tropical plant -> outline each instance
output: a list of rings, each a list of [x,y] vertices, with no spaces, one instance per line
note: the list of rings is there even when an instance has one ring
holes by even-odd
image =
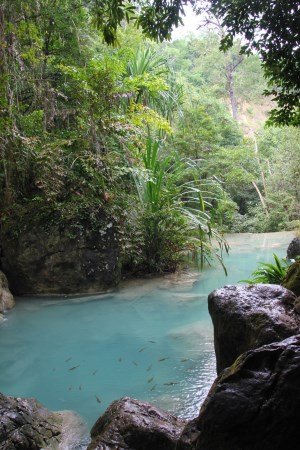
[[[215,258],[225,267],[222,260],[222,250],[228,251],[228,246],[222,235],[218,233],[214,225],[211,214],[213,201],[216,201],[217,193],[222,191],[216,180],[201,180],[198,176],[197,162],[191,160],[179,158],[175,153],[164,155],[162,143],[148,137],[145,150],[141,155],[142,163],[142,169],[134,174],[138,194],[143,210],[142,219],[142,227],[144,231],[144,252],[146,259],[144,263],[150,271],[156,271],[175,270],[186,255],[190,255],[194,261],[198,262],[201,268]]]
[[[281,284],[285,278],[289,265],[288,261],[285,259],[281,259],[275,254],[273,254],[274,259],[275,263],[268,263],[260,262],[258,268],[252,272],[250,279],[246,280],[242,280],[240,281],[252,284],[262,283],[265,284]]]

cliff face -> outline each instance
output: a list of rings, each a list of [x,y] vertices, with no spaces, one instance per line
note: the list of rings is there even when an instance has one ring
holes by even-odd
[[[2,233],[2,250],[1,265],[9,280],[12,292],[19,295],[26,294],[71,294],[100,292],[117,284],[120,278],[121,265],[120,259],[119,241],[116,222],[104,215],[99,215],[98,223],[92,227],[85,223],[58,225],[52,223],[46,226],[35,226],[25,230],[16,237],[8,230]]]

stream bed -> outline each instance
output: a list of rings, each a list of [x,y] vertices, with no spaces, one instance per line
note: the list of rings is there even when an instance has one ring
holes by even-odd
[[[226,277],[221,267],[208,268],[201,273],[189,272],[185,274],[124,282],[116,291],[104,295],[55,299],[51,298],[20,298],[12,311],[7,314],[7,319],[0,327],[0,392],[9,395],[23,397],[35,397],[51,410],[75,410],[91,426],[112,401],[123,396],[128,396],[147,401],[184,418],[195,417],[215,377],[215,359],[213,349],[213,329],[207,309],[207,296],[209,292],[226,284],[236,284],[239,280],[248,278],[259,261],[272,261],[272,252],[283,258],[294,233],[290,232],[279,233],[229,235],[228,240],[231,247],[230,255],[225,257],[225,264],[229,273]]]

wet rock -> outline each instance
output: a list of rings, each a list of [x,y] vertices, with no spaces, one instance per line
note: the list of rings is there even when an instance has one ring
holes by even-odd
[[[2,313],[7,310],[11,309],[15,306],[14,298],[9,289],[8,282],[8,281],[5,275],[1,270],[0,272],[0,313]]]
[[[113,402],[103,415],[96,422],[91,431],[92,441],[87,450],[171,450],[175,450],[177,441],[186,423],[166,412],[160,410],[149,404],[125,397],[123,399]]]
[[[56,449],[60,438],[59,425],[54,414],[41,406],[33,399],[26,399],[7,397],[0,393],[0,450],[36,450],[44,448],[49,445],[53,445]]]
[[[119,242],[117,230],[117,224],[103,213],[99,213],[99,217],[95,218],[93,223],[89,220],[64,225],[52,223],[40,225],[36,224],[23,230],[17,238],[10,230],[2,230],[2,251],[1,264],[9,280],[12,292],[19,295],[28,294],[65,294],[102,292],[118,283],[121,275]]]
[[[300,237],[295,237],[290,243],[287,250],[287,258],[290,259],[294,259],[298,256],[300,256]]]
[[[256,284],[243,286],[226,286],[211,293],[208,299],[209,310],[214,326],[214,340],[217,363],[217,374],[232,364],[238,356],[246,351],[274,342],[280,341],[299,332],[299,316],[292,310],[296,297],[293,293],[282,287],[277,285]]]
[[[240,356],[232,366],[224,371],[214,383],[197,419],[187,425],[178,444],[177,450],[293,450],[299,447],[300,393],[300,334],[277,343],[270,344],[248,352]]]
[[[300,296],[300,260],[298,260],[292,264],[289,268],[286,275],[282,285],[293,292],[298,296]]]
[[[294,304],[294,311],[298,314],[300,314],[300,297],[297,297]]]

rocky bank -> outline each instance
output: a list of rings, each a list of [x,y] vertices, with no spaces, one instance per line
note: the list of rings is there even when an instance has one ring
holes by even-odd
[[[84,223],[72,223],[62,226],[51,222],[46,226],[33,226],[22,231],[17,237],[9,230],[2,231],[1,239],[2,253],[0,260],[1,266],[8,278],[12,292],[18,295],[91,293],[102,292],[115,285],[119,282],[121,274],[121,267],[119,241],[116,222],[102,214],[97,217],[97,226]]]

